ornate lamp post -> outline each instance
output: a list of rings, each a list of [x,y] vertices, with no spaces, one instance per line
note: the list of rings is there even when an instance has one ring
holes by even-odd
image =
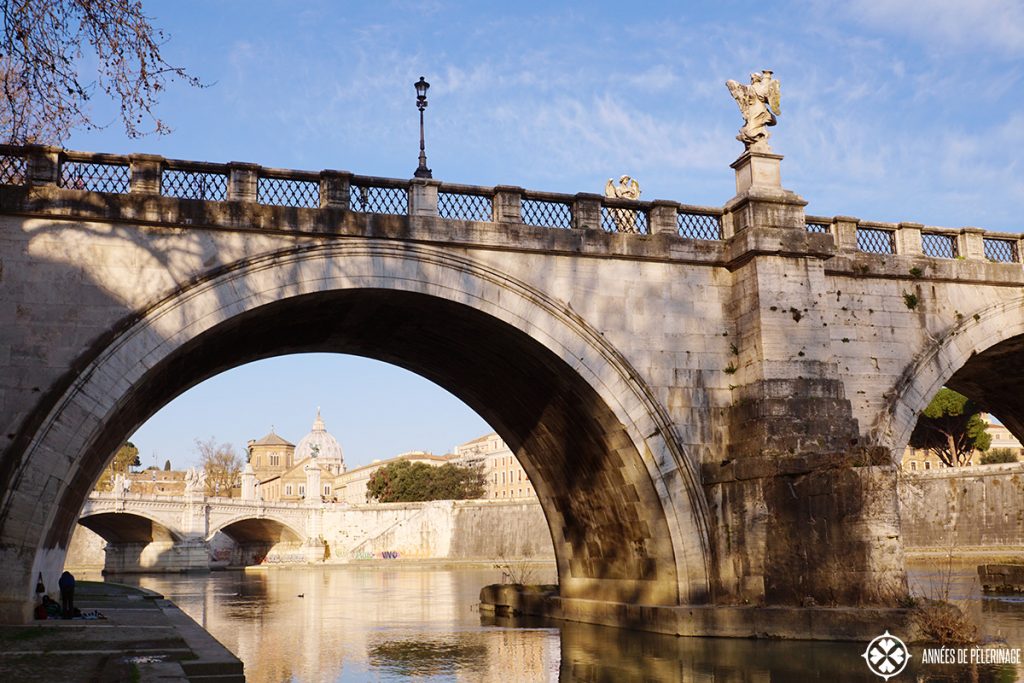
[[[414,174],[415,178],[432,178],[432,172],[426,165],[426,160],[424,140],[424,111],[427,106],[427,102],[426,93],[430,86],[428,82],[421,76],[418,82],[414,84],[417,94],[417,99],[416,104],[420,114],[420,141],[419,164]]]

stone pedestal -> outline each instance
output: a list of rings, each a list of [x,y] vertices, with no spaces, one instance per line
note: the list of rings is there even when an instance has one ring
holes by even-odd
[[[130,159],[130,193],[137,194],[159,195],[161,191],[162,168],[164,160],[162,156],[146,154],[131,154]]]
[[[256,500],[256,477],[251,463],[246,463],[241,478],[241,496],[243,500]]]
[[[438,192],[440,181],[429,179],[416,178],[410,181],[409,196],[409,216],[438,216]]]
[[[780,163],[784,156],[765,152],[755,152],[748,150],[741,155],[731,166],[736,172],[736,195],[744,195],[751,187],[781,188],[781,182]]]
[[[750,228],[789,228],[806,231],[804,208],[807,202],[797,195],[781,186],[780,163],[783,156],[764,152],[753,152],[748,150],[731,165],[736,174],[737,195],[725,205],[724,210],[730,217],[733,234],[738,234]]]

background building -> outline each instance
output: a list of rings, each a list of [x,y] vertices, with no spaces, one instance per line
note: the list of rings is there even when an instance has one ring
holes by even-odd
[[[521,465],[504,441],[495,433],[490,433],[456,447],[453,460],[459,464],[482,466],[485,479],[485,492],[483,497],[487,499],[519,499],[536,497],[533,487]]]

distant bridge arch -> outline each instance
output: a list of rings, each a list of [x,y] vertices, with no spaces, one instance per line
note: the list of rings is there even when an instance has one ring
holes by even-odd
[[[183,534],[166,526],[165,522],[143,510],[134,510],[130,512],[100,512],[80,517],[78,523],[94,532],[110,543],[147,543],[158,541],[180,542],[183,538]]]
[[[305,540],[305,534],[290,523],[271,516],[254,516],[246,514],[218,522],[216,526],[211,526],[206,538],[209,543],[217,533],[223,533],[239,544],[256,542],[273,544],[283,542],[296,544],[301,543]]]

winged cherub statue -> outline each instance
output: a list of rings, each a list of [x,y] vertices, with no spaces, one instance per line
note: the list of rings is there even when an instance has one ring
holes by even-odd
[[[726,85],[736,101],[745,120],[745,125],[740,129],[737,139],[744,143],[747,150],[771,152],[768,142],[770,135],[766,127],[777,125],[777,115],[781,115],[779,81],[774,80],[772,70],[763,70],[759,73],[751,73],[751,85],[744,85],[732,80],[727,80]]]

